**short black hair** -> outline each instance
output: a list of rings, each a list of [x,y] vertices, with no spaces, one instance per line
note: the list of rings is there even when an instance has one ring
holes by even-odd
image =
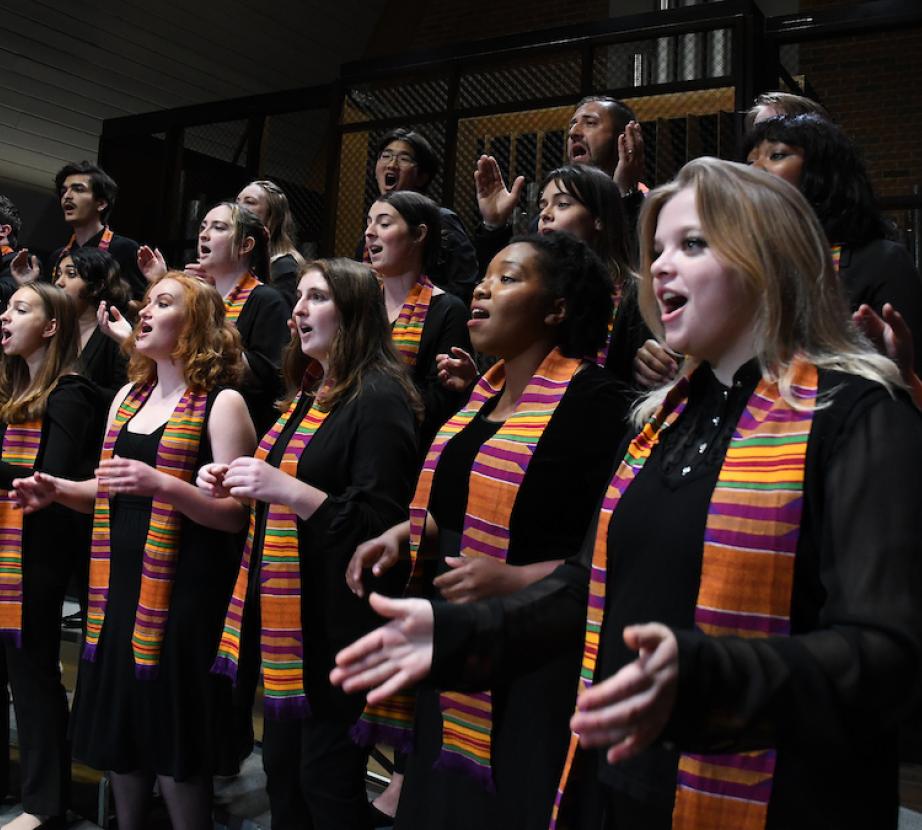
[[[118,196],[118,185],[104,170],[94,163],[86,160],[67,164],[57,172],[54,179],[56,192],[60,195],[65,179],[73,175],[88,175],[94,198],[98,200],[105,200],[107,205],[100,215],[101,221],[105,224]]]
[[[63,255],[62,259],[69,256],[77,272],[86,284],[84,299],[92,306],[97,306],[103,300],[110,306],[116,306],[123,314],[129,311],[128,303],[131,299],[131,290],[126,281],[122,278],[119,263],[107,252],[94,247],[77,247]]]
[[[8,236],[8,240],[10,245],[15,248],[17,244],[22,225],[21,215],[15,204],[6,196],[0,195],[0,224],[7,224],[11,226],[11,232]]]
[[[578,109],[586,104],[595,102],[603,104],[611,114],[618,133],[622,133],[627,125],[631,121],[636,121],[636,117],[634,111],[623,102],[610,96],[598,95],[591,95],[583,98],[577,103],[575,109]]]
[[[513,237],[509,244],[522,243],[530,245],[536,252],[541,275],[551,296],[564,299],[566,315],[558,329],[559,338],[557,345],[565,356],[572,358],[593,358],[605,343],[613,313],[613,282],[610,273],[599,257],[588,245],[566,232],[552,232],[544,234],[533,234]]]
[[[391,191],[378,197],[375,201],[391,205],[401,216],[413,231],[423,224],[427,227],[427,235],[423,245],[422,265],[425,273],[431,271],[438,263],[441,250],[441,215],[438,205],[431,199],[423,194],[413,191],[404,190],[400,191]]]
[[[744,158],[762,142],[779,142],[802,149],[804,157],[799,189],[816,213],[831,244],[861,245],[873,239],[887,236],[890,229],[880,213],[866,168],[856,148],[840,127],[820,116],[808,113],[790,117],[778,116],[758,122],[746,136],[744,144]]]
[[[432,145],[427,138],[420,133],[409,128],[400,127],[391,130],[384,135],[377,144],[375,155],[376,160],[391,142],[402,141],[410,145],[413,149],[418,171],[426,177],[421,190],[425,190],[437,174],[439,167],[439,160]]]

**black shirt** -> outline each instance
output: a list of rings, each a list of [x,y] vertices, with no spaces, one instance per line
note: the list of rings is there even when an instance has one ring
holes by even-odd
[[[132,297],[137,300],[141,299],[147,289],[148,283],[138,267],[137,260],[139,246],[137,242],[129,238],[114,233],[108,248],[108,253],[119,263],[121,274],[131,288]],[[65,247],[61,247],[53,252],[47,263],[46,272],[53,281],[54,270],[65,251]],[[82,246],[75,244],[73,248],[84,247],[92,247],[99,248],[106,228],[92,237]]]

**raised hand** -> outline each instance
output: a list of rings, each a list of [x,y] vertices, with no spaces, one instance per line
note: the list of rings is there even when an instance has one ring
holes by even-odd
[[[416,684],[428,674],[432,665],[434,618],[431,603],[421,599],[389,599],[372,592],[369,605],[380,615],[391,620],[336,654],[336,666],[330,674],[330,682],[341,687],[348,693],[369,689],[367,699],[370,704],[378,703],[400,690]]]
[[[206,268],[196,261],[185,265],[183,269],[185,273],[211,285],[214,285],[214,279],[207,274]]]
[[[526,179],[522,176],[516,177],[511,190],[507,188],[498,164],[493,156],[481,155],[477,162],[474,178],[479,209],[484,223],[497,227],[505,225],[509,220],[518,202]]]
[[[578,696],[576,713],[571,720],[571,730],[580,736],[580,743],[587,748],[608,746],[606,757],[611,764],[634,756],[651,744],[662,732],[674,708],[678,676],[678,648],[676,638],[669,628],[658,622],[624,628],[624,641],[631,650],[639,652],[637,659],[625,666],[612,677],[593,686]]]
[[[10,262],[10,272],[13,278],[19,286],[31,281],[38,280],[41,272],[39,260],[35,255],[30,255],[27,248],[22,248],[16,254]]]
[[[645,388],[650,388],[661,386],[675,378],[679,368],[676,358],[668,349],[654,339],[649,339],[638,349],[633,362],[634,379],[638,386]]]
[[[391,528],[379,536],[366,541],[357,547],[346,569],[346,582],[351,591],[359,597],[363,597],[365,592],[362,577],[363,571],[370,568],[374,576],[379,577],[392,568],[400,560],[401,551],[407,549],[408,539],[407,522]]]
[[[137,257],[138,267],[141,272],[149,284],[154,282],[161,277],[168,271],[168,267],[162,254],[159,249],[152,249],[146,245],[139,246]]]
[[[451,347],[451,354],[437,354],[436,359],[437,377],[442,386],[454,392],[462,392],[468,389],[476,380],[478,376],[477,368],[471,355],[459,347]]]
[[[636,189],[644,174],[645,162],[645,148],[641,125],[635,121],[630,121],[626,126],[624,132],[618,137],[618,163],[613,176],[614,181],[622,195],[626,195]]]
[[[108,306],[103,300],[97,308],[97,325],[102,333],[119,343],[123,342],[130,336],[132,327],[116,306]]]

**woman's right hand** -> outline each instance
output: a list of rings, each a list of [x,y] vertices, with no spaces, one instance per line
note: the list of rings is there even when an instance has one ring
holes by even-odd
[[[637,351],[633,363],[634,379],[638,386],[648,389],[664,385],[676,377],[679,367],[676,357],[665,347],[654,339],[648,339]]]
[[[518,202],[525,183],[524,175],[516,178],[511,189],[507,188],[498,164],[493,156],[481,155],[477,162],[474,177],[478,206],[484,223],[489,226],[500,227],[507,224]]]
[[[365,593],[363,582],[363,571],[370,568],[374,577],[380,577],[394,566],[400,558],[401,549],[406,546],[406,523],[391,528],[379,536],[365,542],[357,547],[346,569],[346,582],[351,591],[358,597],[363,597]]]
[[[231,496],[229,490],[224,487],[224,476],[228,469],[229,465],[213,462],[205,465],[199,469],[196,480],[196,486],[214,498],[227,498]]]
[[[466,390],[477,380],[478,374],[477,368],[471,355],[459,347],[451,347],[451,354],[436,354],[436,366],[438,374],[438,379],[442,386],[454,392],[462,392]]]
[[[159,249],[152,249],[146,245],[139,246],[137,257],[138,268],[150,285],[164,275],[168,270],[164,257]]]
[[[209,276],[204,266],[197,262],[187,263],[184,267],[184,273],[194,277],[210,285],[214,286],[214,279]]]
[[[366,700],[371,704],[378,703],[399,691],[415,684],[427,676],[432,667],[434,619],[431,603],[421,599],[389,599],[373,592],[369,598],[372,609],[390,621],[339,652],[336,657],[336,666],[330,674],[330,681],[348,693],[369,689]]]
[[[102,333],[112,339],[117,343],[121,344],[130,336],[132,327],[116,306],[107,306],[107,302],[101,301],[97,310],[97,325]]]
[[[55,501],[58,494],[58,479],[53,476],[37,471],[33,475],[22,479],[13,479],[12,484],[13,490],[9,491],[9,495],[27,515],[47,507]]]
[[[19,250],[10,262],[10,274],[19,286],[31,281],[39,280],[41,271],[38,259],[35,255],[30,255],[28,249],[24,248]]]

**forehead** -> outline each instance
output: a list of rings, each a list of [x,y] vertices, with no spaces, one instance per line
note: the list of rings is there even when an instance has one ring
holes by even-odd
[[[585,104],[577,108],[572,117],[570,122],[574,122],[586,119],[599,119],[605,123],[611,123],[611,114],[609,108],[601,102],[592,101]]]
[[[329,291],[329,286],[322,272],[316,268],[312,268],[307,270],[301,278],[298,286],[302,293],[312,289],[325,291]]]
[[[509,245],[502,249],[494,258],[491,263],[491,269],[503,269],[511,266],[514,267],[528,268],[532,263],[535,257],[535,251],[532,245],[526,242],[517,242]]]
[[[204,217],[203,222],[221,222],[230,223],[232,220],[231,208],[227,205],[222,204],[211,209]]]
[[[20,303],[25,304],[30,306],[35,303],[40,299],[35,291],[28,287],[25,286],[18,289],[11,297],[8,304]]]
[[[373,216],[375,217],[384,215],[398,219],[402,219],[402,216],[398,210],[392,205],[385,202],[375,201],[369,211],[369,216]]]
[[[66,188],[76,185],[83,185],[88,188],[91,186],[91,177],[87,174],[70,174],[64,180],[62,186]]]
[[[59,268],[63,269],[69,267],[74,267],[73,261],[71,257],[66,255],[67,256],[62,257],[58,264]]]
[[[657,221],[657,234],[689,226],[697,226],[699,221],[695,189],[689,187],[681,190],[666,202],[661,209]]]
[[[558,179],[554,179],[546,185],[542,193],[542,198],[547,200],[558,194],[572,195],[572,192],[569,190],[564,182]]]
[[[265,191],[259,185],[253,184],[249,184],[241,190],[237,197],[238,201],[243,198],[249,198],[258,200],[262,200],[266,198]]]
[[[384,149],[389,150],[395,153],[404,153],[415,157],[415,151],[412,145],[403,140],[394,140],[387,144]]]
[[[172,278],[166,278],[161,280],[153,286],[150,292],[150,298],[154,299],[162,295],[170,295],[174,300],[181,301],[184,297],[185,292],[183,286],[176,280]]]

